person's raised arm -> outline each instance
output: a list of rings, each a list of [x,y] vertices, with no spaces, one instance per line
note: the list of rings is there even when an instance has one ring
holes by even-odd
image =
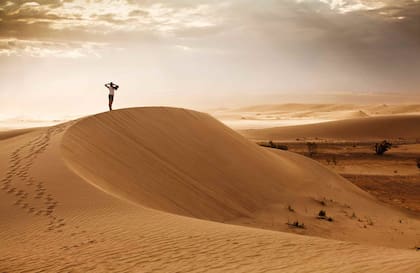
[[[109,83],[107,83],[106,82],[105,87],[109,88]]]

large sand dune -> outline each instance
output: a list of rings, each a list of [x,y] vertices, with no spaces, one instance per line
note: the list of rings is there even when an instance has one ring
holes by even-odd
[[[335,121],[313,124],[293,126],[289,126],[261,129],[242,130],[241,133],[248,138],[257,139],[286,140],[293,140],[297,138],[317,138],[333,140],[373,140],[396,139],[415,140],[420,138],[420,115],[405,115],[401,116],[388,116],[361,118]]]
[[[166,108],[139,108],[115,111],[48,128],[43,128],[2,140],[0,144],[0,172],[2,176],[0,196],[0,272],[38,271],[163,272],[270,272],[416,272],[420,267],[419,255],[413,248],[420,240],[418,220],[383,205],[347,181],[312,161],[297,155],[283,152],[275,153],[260,148],[205,114],[182,109]],[[271,229],[286,229],[294,232],[285,223],[287,219],[304,221],[307,229],[297,231],[306,234],[351,241],[346,242],[214,222],[209,220],[268,228],[267,222],[275,223]],[[314,217],[321,207],[334,217],[334,222],[319,220]],[[295,212],[288,210],[286,205],[293,205]],[[352,219],[351,212],[355,212],[359,220]],[[370,246],[354,242],[366,241]],[[401,248],[386,248],[375,244]]]

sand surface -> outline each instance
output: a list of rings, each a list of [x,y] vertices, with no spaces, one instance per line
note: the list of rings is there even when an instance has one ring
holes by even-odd
[[[357,141],[392,140],[406,141],[415,143],[420,140],[420,115],[396,115],[394,116],[388,116],[361,118],[334,121],[315,124],[279,127],[262,129],[256,129],[242,130],[241,133],[248,138],[253,139],[290,140],[305,140],[352,141]]]
[[[239,272],[418,272],[420,268],[420,253],[413,249],[420,244],[420,223],[418,219],[398,209],[385,205],[336,174],[314,161],[293,153],[278,151],[268,151],[251,142],[206,114],[183,109],[167,108],[132,108],[105,113],[51,127],[38,129],[22,134],[12,134],[0,141],[0,172],[1,176],[0,205],[0,272],[44,271],[49,272]],[[321,208],[335,220],[331,222],[315,218]],[[296,221],[305,223],[305,229],[293,228],[285,223]]]
[[[258,105],[239,108],[227,109],[219,109],[209,110],[210,113],[230,127],[238,130],[251,129],[258,129],[285,126],[309,124],[339,120],[396,115],[420,115],[420,104],[415,104],[403,105],[399,104],[395,105],[384,104],[370,105],[342,104],[302,104],[295,103],[291,104]]]

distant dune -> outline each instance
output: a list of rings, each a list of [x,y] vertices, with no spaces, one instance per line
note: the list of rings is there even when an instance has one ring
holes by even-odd
[[[370,104],[366,105],[350,104],[311,104],[292,103],[288,104],[281,104],[259,105],[244,107],[236,109],[232,109],[231,111],[236,112],[263,112],[286,111],[293,111],[297,112],[301,111],[320,112],[352,111],[361,111],[365,112],[369,115],[379,115],[402,114],[420,113],[420,104]]]
[[[2,175],[0,195],[0,272],[34,271],[119,272],[265,272],[270,271],[293,272],[416,272],[420,267],[420,261],[414,247],[420,243],[419,220],[395,209],[384,205],[346,180],[311,160],[295,154],[263,149],[206,114],[184,109],[158,107],[126,109],[104,113],[51,127],[38,129],[0,141],[0,171]],[[332,221],[316,218],[321,209],[326,210]],[[294,220],[304,224],[304,229],[293,227]]]
[[[259,105],[233,109],[223,109],[211,111],[212,115],[231,127],[237,130],[252,129],[259,129],[282,126],[310,124],[329,121],[369,117],[399,115],[420,115],[420,105],[416,104],[410,105],[388,105],[384,104],[372,105],[336,104],[274,104],[272,105]]]
[[[334,121],[314,124],[295,126],[289,126],[256,130],[244,130],[240,132],[248,138],[256,139],[285,140],[293,140],[297,138],[316,138],[336,140],[371,140],[400,139],[413,140],[420,139],[420,115],[406,115],[402,116],[388,116],[353,119]]]

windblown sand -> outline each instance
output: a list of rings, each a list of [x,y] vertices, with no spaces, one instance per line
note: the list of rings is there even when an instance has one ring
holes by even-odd
[[[230,109],[220,109],[210,110],[211,114],[232,128],[239,130],[250,129],[261,129],[282,126],[311,124],[330,121],[374,117],[391,116],[420,115],[420,104],[394,104],[359,105],[353,104],[305,104],[291,103],[286,104],[259,105]]]
[[[189,110],[172,108],[133,108],[104,113],[56,126],[38,129],[20,134],[14,133],[0,141],[1,198],[0,203],[0,272],[231,272],[418,272],[420,268],[420,253],[413,248],[420,245],[420,220],[400,210],[383,204],[345,179],[312,160],[293,153],[267,151],[205,114]],[[319,210],[325,210],[332,222],[317,218]],[[304,222],[305,229],[295,228],[285,223]]]

